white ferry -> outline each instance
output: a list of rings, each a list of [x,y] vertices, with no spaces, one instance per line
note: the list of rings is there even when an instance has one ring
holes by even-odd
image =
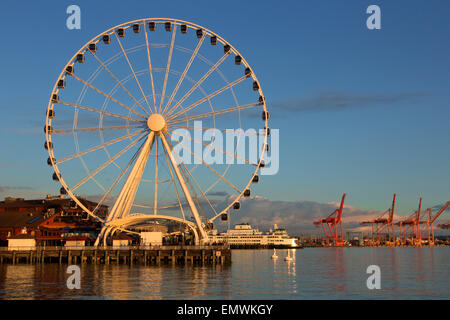
[[[215,230],[212,230],[209,235],[213,243],[228,243],[231,248],[256,248],[260,247],[267,248],[299,248],[298,244],[296,243],[296,239],[289,236],[285,229],[280,228],[275,224],[273,228],[267,233],[262,232],[257,229],[253,229],[248,223],[244,223],[235,225],[234,229],[228,230],[227,232],[219,233]]]

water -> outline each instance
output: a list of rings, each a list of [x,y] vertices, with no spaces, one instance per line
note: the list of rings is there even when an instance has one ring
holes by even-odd
[[[233,250],[232,254],[233,262],[231,266],[194,266],[166,265],[162,266],[90,265],[81,265],[81,290],[68,290],[66,284],[67,277],[66,270],[67,266],[54,264],[36,265],[0,265],[0,299],[450,299],[450,247],[438,247],[436,248],[308,248],[301,250],[291,250],[291,255],[295,258],[294,262],[288,263],[283,260],[288,250],[277,250],[279,259],[275,261],[271,260],[272,250]],[[366,285],[366,280],[370,275],[365,272],[369,265],[378,265],[381,269],[381,290],[369,290]]]

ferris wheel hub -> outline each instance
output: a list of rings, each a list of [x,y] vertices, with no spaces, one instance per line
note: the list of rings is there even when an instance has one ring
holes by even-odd
[[[163,116],[160,114],[154,113],[156,114],[153,114],[148,118],[147,123],[149,129],[156,132],[162,131],[166,126],[166,122]]]

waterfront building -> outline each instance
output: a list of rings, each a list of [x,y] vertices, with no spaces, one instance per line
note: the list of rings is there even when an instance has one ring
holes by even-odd
[[[82,247],[88,246],[94,242],[94,239],[87,237],[67,237],[66,239],[65,237],[65,242],[64,246],[67,248],[71,249],[72,248],[84,248]]]
[[[154,245],[152,246],[158,245],[162,245],[163,241],[163,233],[161,232],[141,232],[140,235],[141,241],[141,245],[145,246],[149,246]]]
[[[113,248],[127,247],[130,246],[133,240],[133,238],[123,235],[119,236],[116,236],[112,238],[112,244]]]
[[[33,235],[24,233],[25,234],[20,234],[8,237],[8,249],[11,250],[31,250],[35,248],[36,246],[36,241]]]
[[[20,234],[27,234],[33,237],[37,245],[56,246],[63,246],[67,238],[79,237],[95,238],[101,226],[99,222],[93,219],[71,199],[50,198],[34,200],[26,200],[22,198],[15,198],[7,197],[4,201],[0,201],[0,246],[8,246],[8,239]],[[82,204],[91,210],[97,206],[97,203],[83,199]],[[102,205],[98,210],[99,217],[105,217],[108,213],[108,207]]]

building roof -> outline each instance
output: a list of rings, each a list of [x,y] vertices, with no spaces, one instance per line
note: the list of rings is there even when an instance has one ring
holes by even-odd
[[[71,199],[42,199],[26,200],[22,198],[18,198],[6,197],[4,201],[0,201],[0,208],[22,208],[43,206],[46,208],[53,208],[67,206],[73,206],[75,202]],[[89,206],[96,206],[97,203],[84,199],[79,199],[83,204]]]
[[[4,201],[0,201],[0,209],[7,209],[5,210],[0,210],[0,228],[10,227],[19,227],[36,228],[53,215],[54,212],[58,212],[61,210],[54,210],[51,214],[47,214],[48,209],[54,208],[64,210],[66,206],[70,208],[75,206],[74,200],[68,199],[45,199],[25,200],[22,198],[15,198],[7,197]],[[67,226],[71,227],[75,227],[75,223],[65,223],[67,222],[56,223],[56,222],[51,225],[45,226],[48,228],[63,228]],[[87,206],[96,206],[97,203],[83,199],[80,201]]]
[[[35,228],[41,224],[45,220],[44,213],[36,211],[26,211],[11,210],[4,212],[0,212],[0,227],[20,227]]]

